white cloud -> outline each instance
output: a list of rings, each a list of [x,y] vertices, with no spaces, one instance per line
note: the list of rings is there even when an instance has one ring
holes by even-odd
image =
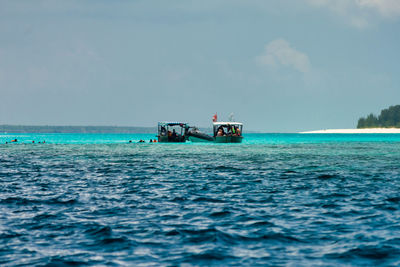
[[[391,17],[400,16],[400,1],[398,0],[355,0],[357,4],[360,8],[368,8],[377,10],[380,14],[386,17]]]
[[[284,66],[293,68],[298,71],[304,73],[309,72],[311,67],[309,59],[307,55],[291,47],[290,43],[283,39],[276,39],[267,44],[263,53],[255,59],[260,63],[260,64],[273,67],[280,66]]]
[[[346,13],[349,8],[350,8],[354,1],[355,0],[306,0],[310,5],[318,7],[326,7],[335,12],[338,13],[343,14],[341,13]]]
[[[400,16],[400,0],[304,0],[310,5],[319,8],[326,8],[335,14],[343,18],[345,22],[357,28],[366,28],[374,18],[378,15],[384,18],[395,18]]]

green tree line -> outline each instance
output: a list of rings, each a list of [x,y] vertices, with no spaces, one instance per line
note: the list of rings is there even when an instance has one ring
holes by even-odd
[[[379,116],[375,116],[375,115],[371,113],[367,117],[363,117],[358,120],[357,128],[376,128],[380,127],[387,128],[395,127],[396,128],[400,128],[400,105],[395,105],[397,106],[390,106],[389,108],[385,109],[382,110]]]

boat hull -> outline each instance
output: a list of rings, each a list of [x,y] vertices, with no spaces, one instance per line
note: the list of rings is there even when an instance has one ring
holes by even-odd
[[[214,140],[215,139],[211,136],[202,132],[198,131],[190,131],[187,133],[188,139],[192,142],[213,142]]]
[[[212,141],[201,138],[200,138],[193,136],[189,136],[188,139],[189,141],[194,142],[213,142],[213,139]]]
[[[173,138],[166,136],[158,136],[158,142],[161,143],[182,143],[186,141],[187,140],[183,137],[177,138]]]
[[[215,137],[215,142],[218,143],[241,143],[243,139],[243,137],[241,136],[219,136]]]

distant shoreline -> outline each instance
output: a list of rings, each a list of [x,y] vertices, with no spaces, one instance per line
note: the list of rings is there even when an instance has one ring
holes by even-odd
[[[157,127],[148,127],[126,126],[46,126],[24,125],[0,125],[0,133],[4,134],[5,133],[81,133],[110,134],[152,134],[157,133]],[[212,132],[212,128],[204,128],[200,127],[200,130],[207,132]]]
[[[376,134],[380,133],[385,134],[400,134],[400,128],[365,128],[361,129],[330,129],[311,131],[307,131],[301,132],[299,133],[306,134]]]
[[[0,125],[0,133],[101,133],[107,134],[110,133],[121,133],[119,134],[128,133],[126,134],[135,133],[153,133],[157,131],[157,127],[140,127],[118,126],[45,126],[23,125]]]

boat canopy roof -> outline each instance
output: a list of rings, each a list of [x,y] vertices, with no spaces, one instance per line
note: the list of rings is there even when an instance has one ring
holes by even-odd
[[[242,123],[238,122],[213,122],[214,127],[215,126],[224,125],[243,125]]]
[[[175,126],[179,125],[180,126],[186,125],[189,123],[181,122],[158,122],[159,125],[164,126],[168,126],[166,125],[171,126]]]

